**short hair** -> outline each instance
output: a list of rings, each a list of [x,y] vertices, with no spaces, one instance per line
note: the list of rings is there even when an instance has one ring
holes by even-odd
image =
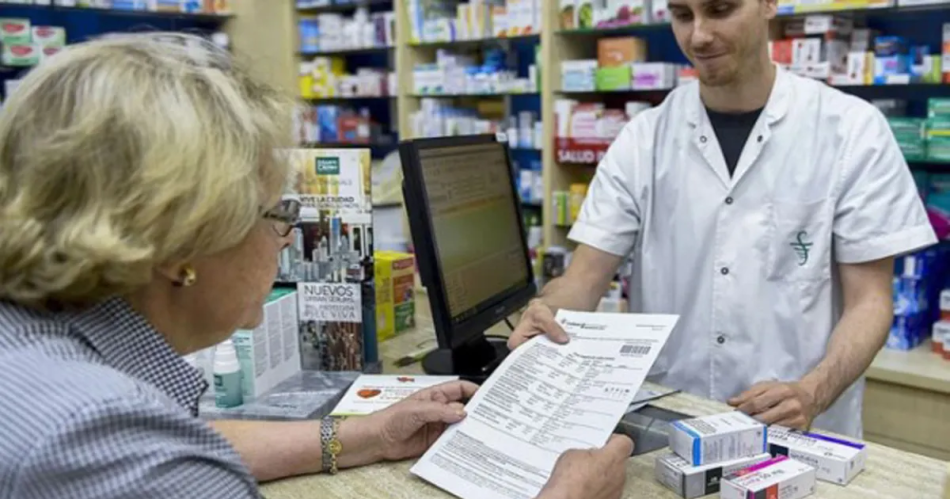
[[[248,75],[228,52],[197,36],[166,33],[149,33],[112,36],[72,46],[32,70],[0,111],[0,299],[40,308],[86,306],[111,297],[124,295],[150,283],[157,265],[217,253],[240,244],[258,221],[261,209],[277,202],[288,177],[288,164],[276,155],[291,144],[292,100]]]

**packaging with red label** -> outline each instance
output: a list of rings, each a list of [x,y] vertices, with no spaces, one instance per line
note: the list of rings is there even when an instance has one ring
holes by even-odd
[[[66,43],[66,33],[65,28],[56,26],[32,26],[32,43],[38,45],[45,47],[63,47]]]
[[[724,478],[721,485],[720,499],[746,499],[750,498],[777,499],[801,499],[814,493],[816,489],[816,469],[810,465],[790,459],[786,456],[780,456],[775,458],[736,472]]]
[[[36,66],[40,61],[42,51],[42,47],[28,44],[24,45],[4,44],[0,58],[0,63],[9,66]]]
[[[32,43],[31,36],[31,24],[29,19],[4,18],[0,18],[0,41],[4,46],[9,45],[26,45]]]

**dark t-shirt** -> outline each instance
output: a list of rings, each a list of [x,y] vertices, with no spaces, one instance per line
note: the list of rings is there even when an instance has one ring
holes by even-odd
[[[730,176],[734,174],[743,149],[754,126],[763,108],[754,111],[739,113],[720,113],[706,108],[707,113],[720,145]]]

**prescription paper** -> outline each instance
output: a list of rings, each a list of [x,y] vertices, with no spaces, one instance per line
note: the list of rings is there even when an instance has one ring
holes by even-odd
[[[410,471],[461,499],[531,499],[536,497],[547,481],[559,456],[568,449],[585,449],[603,446],[636,395],[678,320],[678,316],[589,313],[560,311],[556,319],[572,339],[567,345],[558,345],[543,337],[536,337],[512,352],[466,406],[468,417],[445,432]]]

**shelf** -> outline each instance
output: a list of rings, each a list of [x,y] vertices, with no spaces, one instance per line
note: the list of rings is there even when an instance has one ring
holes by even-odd
[[[305,57],[336,56],[362,54],[385,53],[393,50],[394,46],[378,46],[376,47],[369,47],[353,48],[324,51],[304,51],[298,52],[298,56]]]
[[[445,94],[412,94],[409,96],[416,98],[468,98],[473,97],[498,98],[524,96],[540,96],[539,92],[519,92],[515,93],[467,93]]]
[[[539,148],[534,148],[516,147],[512,147],[511,146],[510,151],[515,152],[526,152],[541,153],[543,149]]]
[[[301,144],[300,146],[305,148],[320,149],[341,148],[339,149],[363,148],[371,149],[388,148],[394,148],[398,146],[398,143],[394,142],[375,142],[365,143],[343,142],[310,142]]]
[[[395,99],[397,96],[338,96],[336,97],[310,97],[312,98],[301,97],[302,100],[312,103],[328,103],[346,101],[384,100]]]
[[[230,14],[217,14],[174,12],[167,12],[140,10],[112,9],[106,9],[83,7],[72,7],[52,5],[10,4],[9,7],[23,8],[36,10],[62,12],[87,12],[105,16],[118,17],[129,17],[156,18],[197,21],[197,22],[218,23],[224,22],[234,16]]]
[[[626,34],[660,30],[671,27],[671,23],[657,23],[635,24],[624,26],[605,28],[573,29],[561,29],[557,31],[557,35],[579,37],[594,37],[614,35]]]
[[[458,47],[465,46],[477,46],[486,44],[508,42],[526,42],[531,41],[540,42],[540,34],[532,34],[530,35],[524,35],[509,37],[493,37],[474,39],[465,39],[446,41],[442,41],[422,42],[410,45],[410,47],[423,48]]]
[[[297,9],[298,13],[309,14],[334,13],[353,11],[360,7],[364,7],[368,8],[378,6],[392,5],[393,0],[357,0],[344,4],[334,4],[325,6],[313,7],[302,7]]]
[[[839,4],[830,8],[826,5],[816,4],[806,10],[798,10],[803,6],[797,6],[796,10],[792,11],[793,6],[779,6],[778,18],[792,18],[815,14],[840,14],[860,16],[886,16],[932,12],[945,12],[948,7],[948,3],[936,3],[928,5],[899,6],[889,6],[885,5],[861,7],[853,7],[847,4]]]
[[[526,201],[522,200],[521,202],[521,206],[527,208],[538,209],[542,209],[544,204],[540,201]]]
[[[674,88],[664,89],[645,90],[637,89],[600,90],[595,90],[579,91],[575,90],[565,91],[563,90],[558,93],[566,95],[601,95],[624,94],[647,94],[666,93],[672,91],[675,87]]]

